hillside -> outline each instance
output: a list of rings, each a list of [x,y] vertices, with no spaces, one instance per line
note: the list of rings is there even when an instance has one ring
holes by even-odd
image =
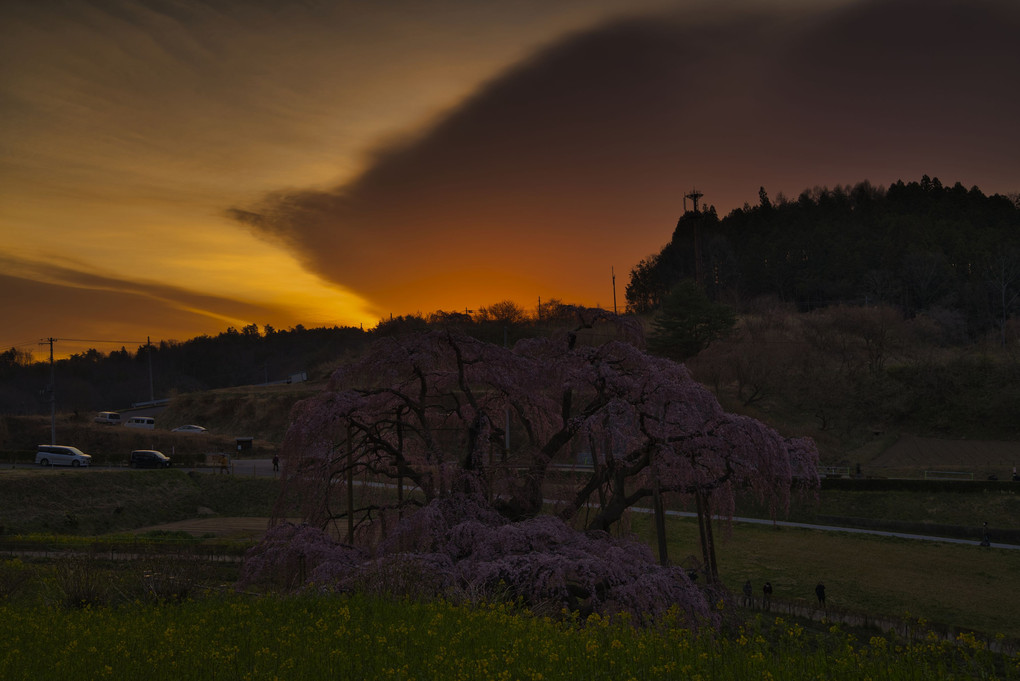
[[[694,378],[715,392],[726,409],[756,417],[788,435],[808,435],[817,441],[824,465],[862,471],[863,475],[920,477],[926,469],[969,472],[979,480],[993,475],[1005,481],[1020,462],[1020,435],[1015,415],[1020,412],[1020,365],[1013,353],[986,343],[946,349],[925,333],[925,320],[907,320],[885,308],[838,308],[801,313],[778,304],[747,311],[732,335],[719,341],[688,362]],[[237,387],[177,394],[157,417],[157,431],[142,431],[93,424],[88,413],[58,415],[57,429],[60,442],[72,442],[98,458],[97,462],[121,462],[132,448],[153,448],[187,458],[214,452],[234,452],[237,438],[254,438],[253,456],[271,456],[283,439],[294,403],[323,389],[324,379],[290,384]],[[46,416],[0,417],[0,458],[29,460],[37,443],[50,441],[50,421]],[[207,435],[170,433],[169,428],[193,422],[210,429]],[[882,352],[876,351],[876,339],[881,339]]]
[[[319,380],[290,384],[228,388],[176,395],[159,415],[156,423],[163,425],[190,423],[200,424],[217,433],[232,433],[278,444],[282,441],[289,423],[290,412],[294,402],[319,393],[326,381]]]
[[[318,392],[324,381],[220,389],[175,395],[156,417],[157,428],[152,431],[138,430],[120,426],[109,426],[93,423],[91,413],[58,414],[56,428],[59,443],[72,443],[93,456],[97,464],[121,463],[132,449],[156,449],[172,455],[179,461],[199,461],[205,454],[219,452],[232,453],[236,451],[238,438],[252,438],[252,449],[244,455],[267,457],[276,452],[288,427],[290,410],[295,402]],[[0,457],[10,460],[16,457],[25,460],[31,458],[37,444],[50,442],[51,419],[43,416],[9,416],[0,416]],[[205,434],[173,433],[172,428],[184,424],[198,424],[208,429]]]
[[[156,449],[172,457],[177,465],[202,465],[206,460],[206,455],[218,453],[236,454],[238,438],[251,438],[251,449],[244,451],[245,456],[269,458],[277,451],[279,442],[276,433],[269,433],[274,439],[252,436],[251,432],[259,427],[258,419],[234,419],[221,431],[214,426],[207,434],[178,433],[159,427],[154,430],[141,430],[119,426],[107,426],[93,423],[89,417],[63,414],[57,417],[55,427],[57,443],[76,446],[92,456],[94,465],[126,465],[129,453],[135,449]],[[22,465],[33,461],[37,445],[51,442],[51,422],[49,418],[38,416],[0,416],[0,463],[15,463]],[[291,402],[280,399],[279,408],[287,410]]]

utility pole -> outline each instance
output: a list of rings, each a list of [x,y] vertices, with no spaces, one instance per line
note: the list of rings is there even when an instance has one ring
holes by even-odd
[[[51,337],[43,340],[40,344],[49,344],[50,382],[49,388],[51,409],[51,445],[56,445],[56,435],[55,420],[56,410],[55,387],[55,372],[54,363],[53,344],[57,339]]]
[[[147,336],[146,348],[147,350],[150,385],[150,402],[154,402],[154,387],[152,361],[152,352],[151,337]]]
[[[611,265],[612,283],[613,294],[614,310],[614,314],[618,314],[617,309],[616,287],[615,280],[615,269]]]

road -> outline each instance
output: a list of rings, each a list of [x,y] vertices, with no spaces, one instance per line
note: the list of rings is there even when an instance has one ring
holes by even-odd
[[[898,532],[813,524],[797,522],[741,517],[734,517],[732,522],[749,524],[768,525],[824,531],[850,533],[902,538],[902,539],[928,541],[980,546],[978,538],[973,540]],[[271,459],[246,459],[232,459],[230,473],[236,476],[261,477],[275,477],[281,474],[274,471]],[[211,474],[222,474],[218,467],[211,466],[206,467],[184,468],[180,470]],[[670,510],[665,512],[668,516],[696,518],[696,513]],[[991,542],[990,548],[1020,550],[1020,545]],[[125,466],[93,466],[98,470],[130,470]],[[650,508],[632,507],[633,512],[652,513]],[[0,464],[0,469],[9,469],[15,467],[10,464]],[[20,464],[18,468],[37,467],[31,464]],[[555,504],[556,500],[546,500],[549,504]]]
[[[972,540],[898,532],[814,524],[754,518],[734,517],[732,522],[752,524],[766,525],[826,531],[893,537],[914,540],[932,541],[967,545],[980,546],[979,539]],[[234,475],[273,476],[271,459],[246,459],[236,461]],[[1020,545],[991,542],[990,548],[1020,550]],[[696,512],[666,511],[668,516],[697,518]],[[652,509],[633,507],[632,511],[642,513],[651,513]],[[554,504],[556,500],[546,500],[549,504]]]
[[[741,517],[734,517],[732,522],[765,525],[771,525],[815,530],[864,534],[918,540],[932,541],[968,545],[979,546],[981,541],[897,532],[812,524],[805,523]],[[1020,550],[1020,545],[991,542],[989,548],[995,548]],[[692,512],[666,511],[666,515],[695,518],[697,514]],[[637,512],[652,513],[651,509],[639,508],[631,508]]]
[[[271,459],[232,459],[231,464],[231,474],[242,475],[250,477],[271,477],[278,476],[279,472],[274,472]],[[199,467],[182,467],[178,469],[188,472],[192,471],[201,473],[218,474],[222,473],[218,467],[212,465]],[[0,470],[7,469],[42,469],[33,463],[21,463],[17,464],[5,463],[0,463]],[[92,465],[90,470],[133,470],[125,465]],[[52,471],[69,470],[64,467],[53,467]]]

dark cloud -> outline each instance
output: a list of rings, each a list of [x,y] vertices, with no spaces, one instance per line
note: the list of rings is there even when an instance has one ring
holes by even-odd
[[[543,293],[581,302],[608,302],[608,268],[623,272],[667,241],[687,190],[695,183],[722,212],[757,199],[758,187],[795,194],[810,186],[918,179],[924,173],[994,191],[1013,191],[1019,186],[1020,94],[1011,84],[1020,70],[1020,11],[1009,3],[898,0],[860,3],[825,13],[737,16],[699,23],[673,16],[622,21],[563,41],[496,79],[415,141],[380,152],[373,166],[356,181],[333,191],[280,192],[233,214],[264,236],[288,244],[316,271],[390,309],[455,307]]]

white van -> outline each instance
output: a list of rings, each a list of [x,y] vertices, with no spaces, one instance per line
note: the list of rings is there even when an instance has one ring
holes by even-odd
[[[118,425],[122,423],[121,415],[117,412],[107,411],[103,411],[98,413],[94,420],[97,423],[112,425]]]
[[[66,465],[74,467],[89,467],[92,459],[90,455],[83,453],[80,449],[71,446],[51,445],[38,445],[35,459],[35,463],[42,466],[61,465]]]
[[[138,416],[128,418],[125,424],[128,427],[146,429],[152,430],[155,426],[154,417]]]

